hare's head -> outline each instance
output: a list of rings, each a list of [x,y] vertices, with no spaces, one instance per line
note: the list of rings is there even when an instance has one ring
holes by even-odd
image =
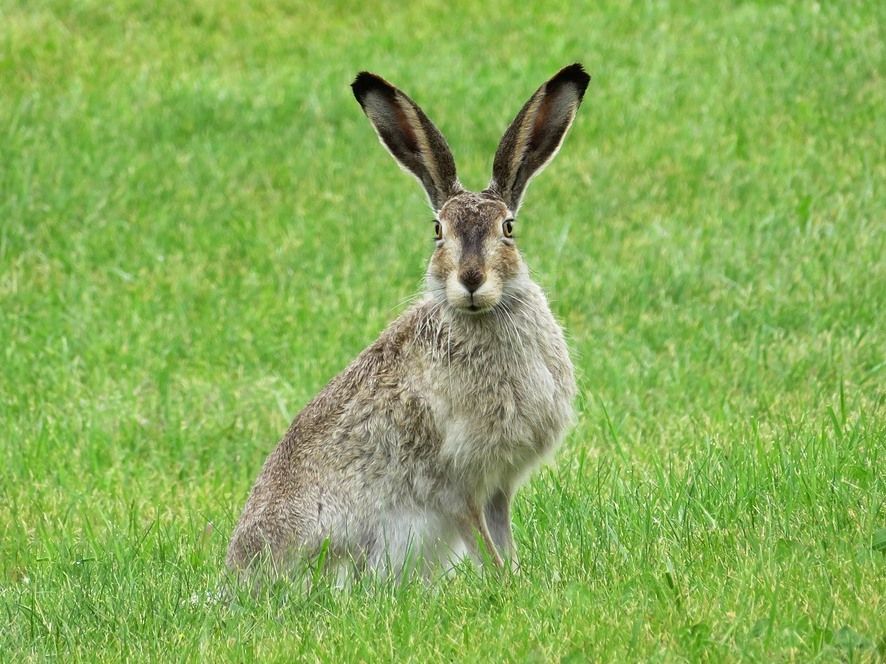
[[[403,168],[413,174],[425,188],[435,215],[434,224],[436,247],[428,271],[428,288],[455,310],[472,314],[487,312],[510,295],[518,295],[521,279],[528,279],[527,270],[512,238],[516,215],[526,185],[556,154],[580,104],[590,78],[578,63],[563,69],[538,89],[522,108],[504,135],[495,155],[492,178],[487,189],[479,193],[467,192],[458,181],[454,160],[445,139],[414,101],[382,78],[367,72],[360,73],[352,85],[355,96],[376,130],[381,141]]]

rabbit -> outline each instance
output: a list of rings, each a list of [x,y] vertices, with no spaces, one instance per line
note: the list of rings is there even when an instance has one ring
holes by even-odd
[[[541,288],[533,282],[512,235],[525,186],[557,153],[591,78],[577,62],[560,70],[530,97],[505,133],[496,152],[489,188],[475,194],[460,185],[452,154],[443,136],[411,98],[377,75],[362,71],[352,83],[352,91],[381,141],[401,167],[420,180],[434,211],[435,247],[426,270],[425,293],[302,410],[264,464],[232,536],[227,555],[228,567],[247,574],[265,559],[277,573],[301,561],[323,559],[326,567],[349,576],[372,571],[387,577],[403,575],[407,569],[448,570],[466,557],[478,565],[517,566],[517,554],[511,527],[511,505],[516,489],[557,447],[574,420],[573,403],[577,390],[567,345]]]

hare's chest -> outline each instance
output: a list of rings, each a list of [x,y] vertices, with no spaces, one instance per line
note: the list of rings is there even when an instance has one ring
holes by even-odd
[[[571,420],[574,388],[571,367],[565,347],[551,348],[531,341],[516,348],[503,345],[485,354],[477,352],[472,359],[449,371],[449,384],[443,381],[437,418],[444,436],[440,453],[445,463],[459,470],[464,476],[492,486],[512,481],[537,463],[558,444]]]

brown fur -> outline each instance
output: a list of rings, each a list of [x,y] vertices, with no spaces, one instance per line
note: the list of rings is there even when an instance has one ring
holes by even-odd
[[[510,503],[515,490],[535,465],[554,450],[571,422],[575,382],[562,331],[552,316],[543,293],[532,280],[513,240],[505,236],[501,224],[513,217],[522,189],[515,189],[513,173],[502,167],[485,193],[465,192],[458,184],[451,155],[440,134],[414,102],[381,78],[364,73],[355,81],[354,92],[390,152],[424,184],[443,231],[428,265],[426,296],[397,319],[303,409],[265,463],[233,535],[228,552],[229,566],[248,570],[264,553],[275,566],[314,556],[328,544],[330,566],[400,574],[413,555],[429,570],[466,554],[478,562],[483,558],[480,541],[494,565],[517,558],[510,527]],[[558,147],[584,91],[580,77],[566,68],[536,93],[509,129],[495,158],[518,170],[543,166]],[[500,183],[510,181],[505,196]]]

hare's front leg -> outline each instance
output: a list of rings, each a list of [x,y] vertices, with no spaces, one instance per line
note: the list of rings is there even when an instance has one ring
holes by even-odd
[[[500,568],[504,566],[504,562],[495,545],[486,522],[484,511],[475,505],[470,504],[466,513],[458,519],[458,531],[471,557],[479,564],[484,560],[475,534],[479,533],[490,558],[495,566]]]
[[[509,561],[512,569],[517,569],[517,555],[516,546],[513,539],[510,508],[512,495],[511,491],[507,489],[498,489],[492,495],[487,502],[484,510],[486,523],[493,542],[504,559]]]

